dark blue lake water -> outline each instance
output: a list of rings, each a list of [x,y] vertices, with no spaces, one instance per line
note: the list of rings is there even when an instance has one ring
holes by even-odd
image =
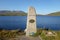
[[[7,29],[5,30],[10,29],[8,30],[17,29],[24,30],[26,28],[27,16],[0,16],[0,29]],[[36,20],[37,19],[36,23],[37,21],[37,28],[47,28],[53,30],[60,30],[60,16],[37,16]]]

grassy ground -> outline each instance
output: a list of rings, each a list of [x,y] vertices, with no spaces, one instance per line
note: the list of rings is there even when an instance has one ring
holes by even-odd
[[[0,40],[4,40],[8,38],[14,38],[18,36],[19,35],[24,35],[26,34],[22,31],[18,30],[0,30]]]
[[[42,40],[60,40],[60,31],[56,31],[44,29],[42,30],[43,29],[38,29],[37,32],[37,34],[36,32],[33,36],[32,34],[33,37],[40,36]],[[46,32],[54,32],[55,33],[54,36],[46,36]]]
[[[56,31],[57,34],[56,39],[56,40],[60,40],[60,31]]]
[[[19,36],[22,35],[20,36],[25,35],[25,32],[24,31],[16,30],[0,30],[0,40],[5,40],[7,38],[16,38],[14,37]],[[43,39],[41,40],[60,40],[60,31],[52,31],[50,32],[54,32],[58,35],[54,36],[46,36],[45,32],[47,31],[51,31],[49,30],[45,30],[39,29],[38,28],[37,33],[34,34],[33,37],[39,36]]]
[[[54,36],[45,36],[47,35],[43,33],[39,36],[41,36],[43,40],[60,40],[60,31],[56,31],[54,32],[58,35]]]
[[[60,31],[55,31],[49,30],[45,30],[40,29],[36,31],[38,32],[33,36],[39,36],[43,39],[41,40],[60,40]],[[46,31],[49,32],[49,31],[54,32],[56,33],[54,35],[56,36],[46,36],[46,33],[45,35]]]
[[[56,39],[55,36],[45,36],[47,35],[43,32],[42,31],[41,35],[40,35],[43,40],[55,40]]]

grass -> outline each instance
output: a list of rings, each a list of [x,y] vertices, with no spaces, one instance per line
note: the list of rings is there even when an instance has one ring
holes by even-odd
[[[56,39],[56,40],[60,40],[60,31],[56,31],[57,34]]]
[[[38,29],[36,33],[33,35],[32,36],[34,37],[39,36],[43,39],[41,40],[60,40],[60,31],[54,31],[48,30]],[[20,30],[0,30],[0,40],[5,40],[5,38],[15,38],[17,36],[25,35],[25,32]],[[54,36],[46,36],[45,32],[48,31],[54,32],[58,35]]]
[[[43,40],[60,40],[60,31],[56,31],[50,30],[42,30],[41,34],[40,35],[42,39]],[[57,36],[46,36],[45,32],[48,31],[55,32],[55,35]]]
[[[19,30],[0,30],[0,40],[3,40],[7,38],[14,38],[19,35],[24,35],[25,34],[22,30],[22,32]]]
[[[41,35],[40,35],[43,40],[55,40],[55,36],[45,36],[47,35],[43,32],[42,31]]]
[[[33,36],[32,34],[33,37],[39,36],[43,39],[41,40],[60,40],[60,31],[56,31],[50,30],[43,29],[45,30],[41,29],[38,29],[37,32],[37,34],[36,32]],[[46,36],[45,32],[46,34],[46,31],[50,32],[48,31],[55,32],[55,34],[58,34],[55,36]]]

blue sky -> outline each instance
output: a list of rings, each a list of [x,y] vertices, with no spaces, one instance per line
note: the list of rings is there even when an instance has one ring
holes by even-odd
[[[16,10],[20,11],[21,10],[27,12],[28,11],[28,7],[31,6],[35,7],[37,15],[38,14],[44,14],[42,15],[48,14],[54,12],[60,11],[60,0],[0,0],[0,10]]]

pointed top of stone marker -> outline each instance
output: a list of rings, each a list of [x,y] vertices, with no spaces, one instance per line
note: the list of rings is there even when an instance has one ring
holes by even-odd
[[[31,6],[28,8],[33,8],[31,9],[35,8]]]
[[[31,6],[28,8],[32,10],[34,9],[35,11],[35,8]]]
[[[34,7],[30,6],[28,9],[28,14],[33,15],[37,14],[36,13],[36,11]]]

